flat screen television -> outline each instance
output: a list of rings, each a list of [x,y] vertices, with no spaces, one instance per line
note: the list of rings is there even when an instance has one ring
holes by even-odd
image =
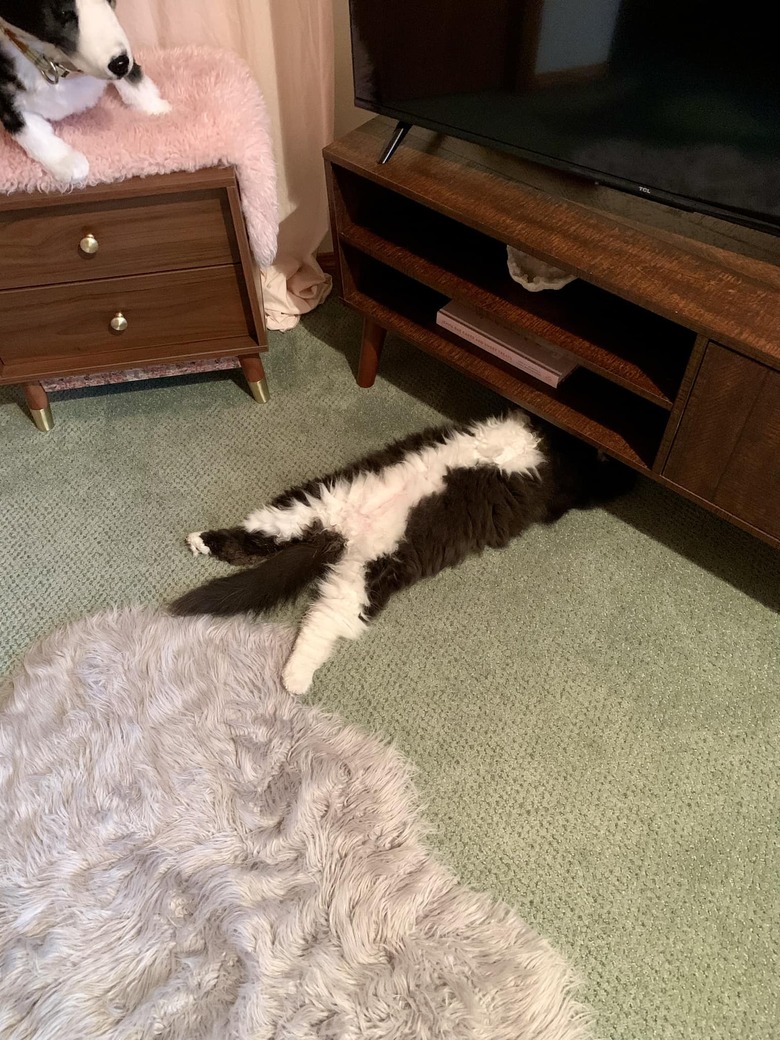
[[[736,5],[715,0],[351,0],[352,47],[356,105],[382,114],[509,152],[656,200],[780,234],[780,57],[768,7]]]

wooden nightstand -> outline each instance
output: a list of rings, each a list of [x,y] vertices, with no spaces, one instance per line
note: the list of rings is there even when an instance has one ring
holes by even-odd
[[[51,428],[51,412],[42,379],[224,356],[237,356],[256,401],[265,402],[269,393],[259,353],[267,350],[266,330],[234,170],[227,167],[128,180],[58,195],[15,194],[0,199],[0,384],[23,384],[34,422],[41,431]]]

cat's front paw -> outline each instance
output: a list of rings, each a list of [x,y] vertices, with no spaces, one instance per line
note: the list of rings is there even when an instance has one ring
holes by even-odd
[[[186,541],[193,555],[211,555],[211,550],[204,540],[203,535],[207,532],[193,532],[186,536]]]
[[[309,691],[313,678],[313,673],[310,667],[301,665],[295,658],[295,654],[293,654],[282,671],[282,682],[285,689],[288,693],[298,696],[303,696]]]
[[[49,171],[58,181],[68,184],[76,184],[85,181],[89,174],[90,166],[86,156],[74,149],[69,149],[58,156],[47,159],[46,167]]]

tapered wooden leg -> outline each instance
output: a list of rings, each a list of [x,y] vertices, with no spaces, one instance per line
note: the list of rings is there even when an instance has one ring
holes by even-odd
[[[38,429],[44,432],[51,430],[54,424],[47,393],[40,383],[30,383],[24,385],[25,396],[33,421]]]
[[[253,397],[258,403],[266,403],[270,396],[268,385],[260,356],[254,356],[240,358],[241,367]]]
[[[359,386],[365,388],[373,386],[376,377],[387,330],[367,316],[364,320],[357,380]]]

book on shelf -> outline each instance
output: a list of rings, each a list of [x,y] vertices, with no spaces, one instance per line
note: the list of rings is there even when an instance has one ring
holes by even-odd
[[[437,324],[525,373],[554,388],[558,386],[577,366],[576,357],[557,347],[533,340],[483,317],[465,305],[452,301],[437,311]]]

